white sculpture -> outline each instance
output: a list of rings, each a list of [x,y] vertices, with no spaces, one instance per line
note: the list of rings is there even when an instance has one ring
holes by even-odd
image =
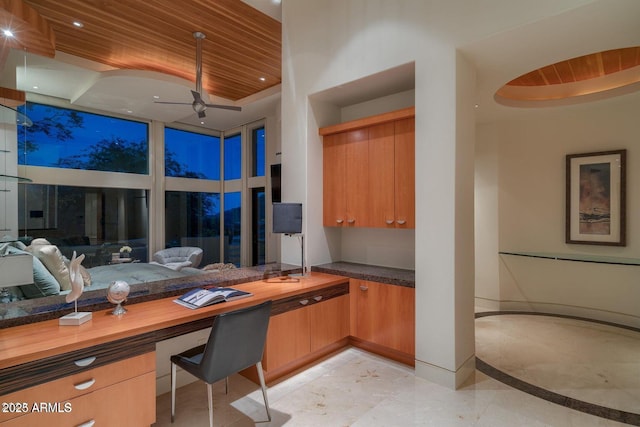
[[[85,257],[84,253],[76,257],[76,252],[74,251],[68,268],[71,286],[71,292],[65,296],[66,303],[74,302],[74,312],[61,317],[59,320],[59,325],[79,325],[86,322],[92,318],[92,312],[78,312],[77,307],[77,301],[84,289],[84,281],[80,269],[81,263]]]
[[[81,295],[83,291],[84,287],[84,281],[82,276],[80,272],[80,266],[86,255],[82,254],[76,258],[76,252],[74,251],[69,267],[69,272],[71,287],[71,292],[66,295],[65,299],[67,303],[75,302],[76,313],[77,311],[77,300]]]

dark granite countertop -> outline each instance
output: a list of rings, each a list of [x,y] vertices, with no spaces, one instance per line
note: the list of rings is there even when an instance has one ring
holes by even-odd
[[[225,270],[214,270],[184,277],[133,284],[127,299],[127,304],[131,304],[181,295],[191,289],[206,286],[230,286],[277,276],[301,272],[300,267],[287,264],[273,263],[264,265]],[[0,329],[57,318],[73,311],[74,304],[65,302],[65,295],[55,295],[42,298],[15,301],[9,304],[0,304]],[[78,308],[87,311],[96,311],[114,307],[107,299],[107,289],[87,289],[78,300]]]
[[[311,267],[311,270],[319,272],[344,276],[357,279],[366,280],[408,287],[415,287],[415,270],[402,269],[347,262],[334,262],[332,263],[324,264]]]

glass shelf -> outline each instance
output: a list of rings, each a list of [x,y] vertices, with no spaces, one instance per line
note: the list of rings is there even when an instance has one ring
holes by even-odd
[[[0,181],[19,182],[32,182],[31,178],[26,178],[17,176],[2,174],[0,174]]]
[[[547,259],[569,261],[595,263],[621,265],[631,265],[640,266],[640,259],[606,256],[582,254],[571,254],[561,253],[539,252],[514,251],[499,251],[499,255],[509,255],[526,257]]]

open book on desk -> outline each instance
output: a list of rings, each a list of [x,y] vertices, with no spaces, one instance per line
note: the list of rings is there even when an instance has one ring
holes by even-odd
[[[242,291],[232,288],[213,287],[211,288],[199,288],[191,290],[173,301],[190,309],[196,309],[214,304],[252,296],[252,294],[248,292]]]

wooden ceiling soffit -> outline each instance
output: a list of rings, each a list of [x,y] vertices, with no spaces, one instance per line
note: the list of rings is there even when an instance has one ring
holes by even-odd
[[[504,105],[519,106],[534,106],[530,102],[548,105],[547,101],[561,101],[567,104],[571,98],[578,102],[596,98],[601,99],[633,92],[640,88],[640,47],[636,46],[595,53],[558,62],[527,73],[507,83],[496,92],[495,97],[496,101]]]
[[[55,53],[55,39],[54,32],[48,21],[39,14],[37,10],[20,0],[0,0],[0,31],[9,30],[15,35],[11,38],[1,34],[2,44],[0,48],[0,69],[2,69],[11,48],[25,51],[47,57],[54,57]]]
[[[192,33],[198,30],[207,35],[202,44],[203,88],[211,95],[235,101],[279,84],[281,80],[281,23],[238,0],[196,0],[185,2],[170,0],[156,0],[149,2],[133,0],[25,0],[50,22],[56,34],[56,50],[117,68],[155,71],[195,81],[195,42]],[[85,25],[80,29],[73,26],[74,19]]]

